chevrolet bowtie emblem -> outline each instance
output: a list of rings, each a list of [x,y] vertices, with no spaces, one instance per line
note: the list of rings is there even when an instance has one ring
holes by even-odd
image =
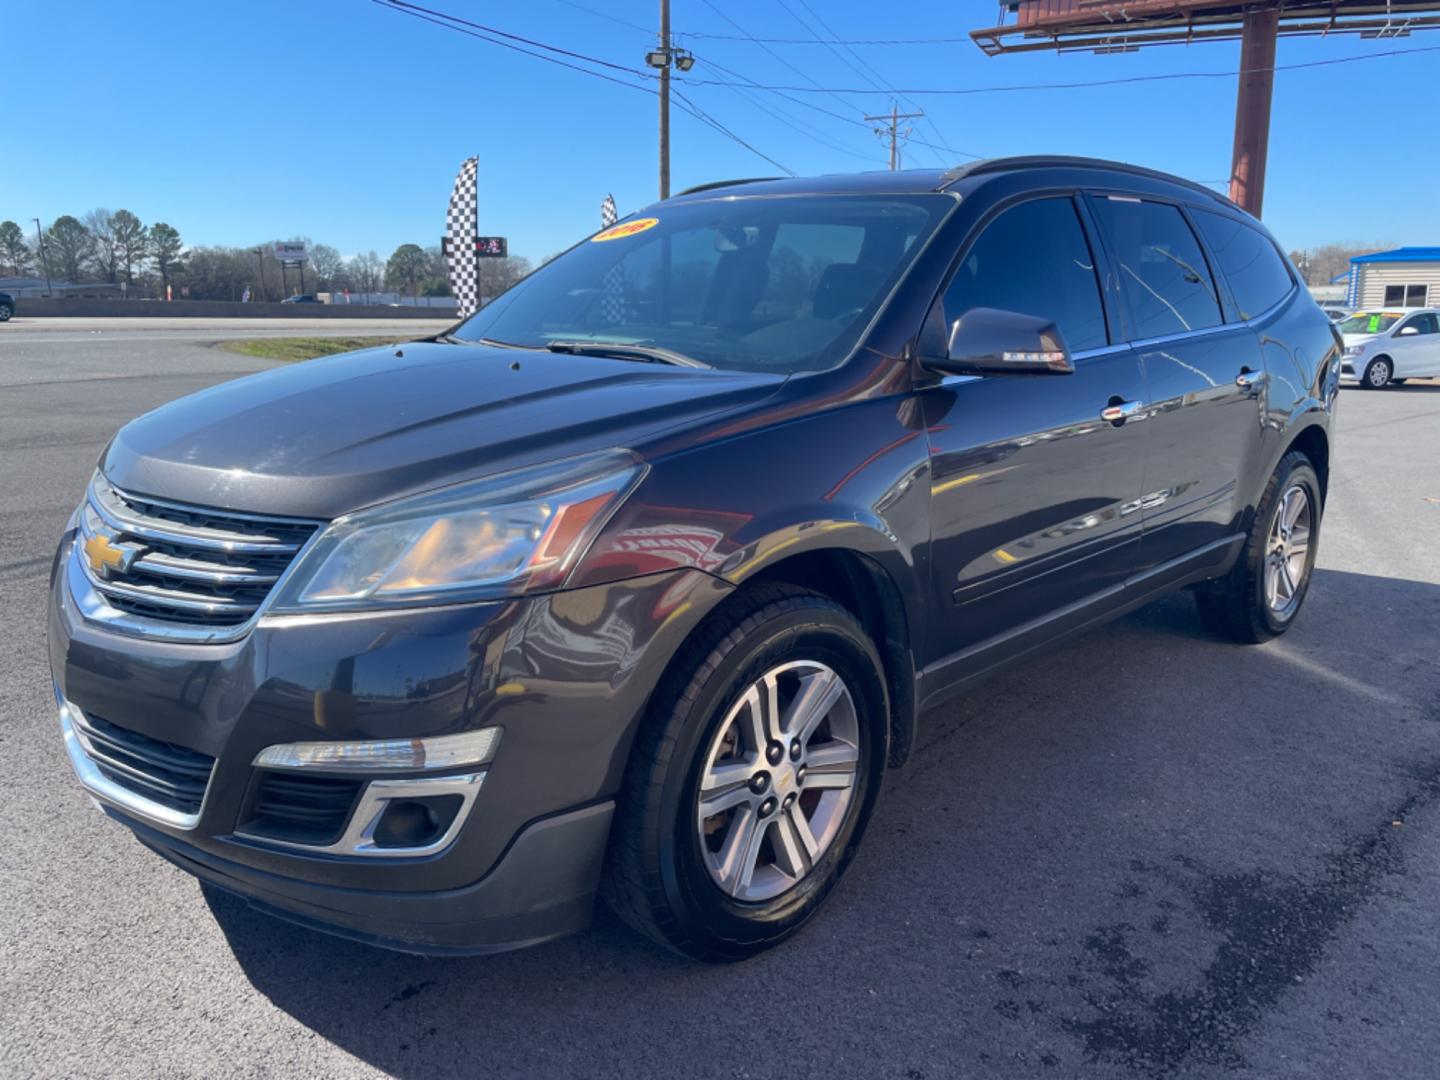
[[[113,572],[126,573],[135,560],[144,549],[134,544],[115,543],[112,538],[102,533],[97,533],[84,541],[83,549],[88,565],[98,578],[105,579]]]

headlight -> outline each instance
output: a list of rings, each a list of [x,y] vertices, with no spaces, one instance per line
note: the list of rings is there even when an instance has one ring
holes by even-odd
[[[334,521],[303,557],[270,608],[272,613],[400,606],[490,598],[559,587],[582,554],[644,473],[645,466],[629,451],[612,450],[512,472],[375,507]]]
[[[1353,357],[1361,355],[1365,350],[1365,345],[1352,345],[1346,347],[1344,351],[1344,355]]]

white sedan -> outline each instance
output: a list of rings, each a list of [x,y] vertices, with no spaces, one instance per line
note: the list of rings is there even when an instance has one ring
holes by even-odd
[[[1373,311],[1358,311],[1337,325],[1345,346],[1341,370],[1341,382],[1354,382],[1367,389],[1377,389],[1412,378],[1440,376],[1440,313],[1435,309],[1388,309]]]

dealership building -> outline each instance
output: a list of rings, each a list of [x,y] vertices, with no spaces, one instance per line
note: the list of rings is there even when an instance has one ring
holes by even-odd
[[[1348,287],[1347,305],[1353,309],[1371,309],[1383,307],[1421,307],[1440,306],[1440,247],[1403,247],[1393,250],[1357,256],[1351,259]]]

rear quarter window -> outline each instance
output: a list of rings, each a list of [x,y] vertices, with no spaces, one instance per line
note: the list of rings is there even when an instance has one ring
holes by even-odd
[[[1291,276],[1283,260],[1269,239],[1257,230],[1239,221],[1203,210],[1194,210],[1194,219],[1222,273],[1228,282],[1241,318],[1249,319],[1269,309],[1285,297],[1293,286]]]

